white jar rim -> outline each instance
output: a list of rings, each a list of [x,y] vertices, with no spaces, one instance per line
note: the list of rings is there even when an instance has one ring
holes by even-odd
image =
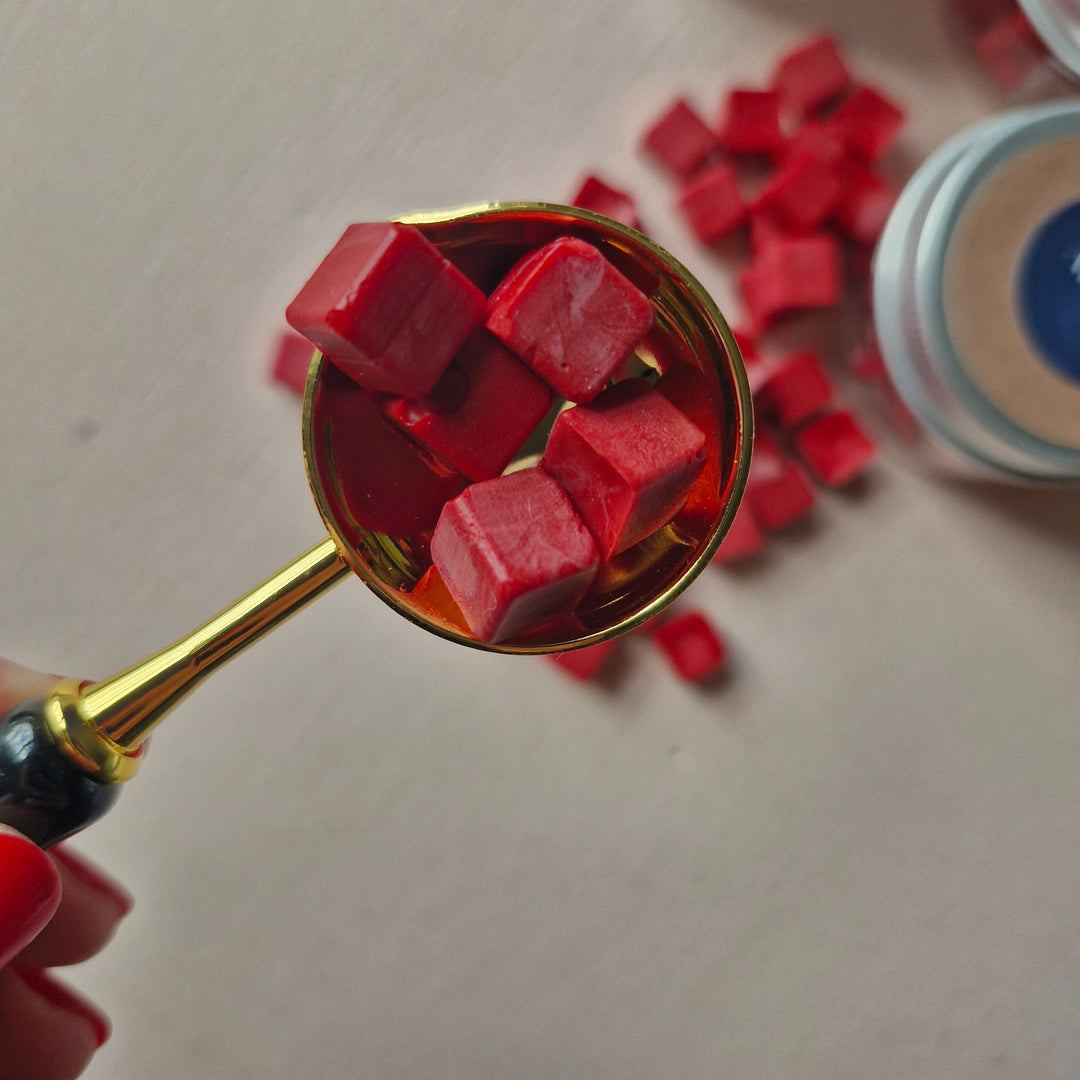
[[[1030,149],[1080,133],[1080,101],[1007,112],[967,130],[944,145],[923,164],[901,194],[879,243],[874,266],[874,315],[883,358],[899,395],[925,427],[964,459],[995,474],[1031,481],[1080,481],[1080,448],[1047,439],[1017,423],[992,401],[969,374],[951,339],[945,311],[944,282],[946,255],[959,219],[980,187],[998,167]],[[1078,175],[1075,198],[1080,199],[1080,179]]]

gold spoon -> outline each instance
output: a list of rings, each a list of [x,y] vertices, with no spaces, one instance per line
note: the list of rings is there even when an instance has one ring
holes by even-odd
[[[604,565],[573,617],[524,638],[487,645],[474,639],[449,597],[424,586],[429,563],[423,539],[395,537],[361,528],[349,507],[349,485],[358,463],[351,461],[347,410],[340,408],[351,382],[315,352],[305,388],[302,423],[305,466],[315,501],[329,534],[324,540],[182,640],[99,684],[60,681],[46,698],[21,705],[0,722],[0,819],[47,847],[97,819],[116,799],[118,784],[136,774],[144,742],[153,729],[204,677],[353,570],[385,602],[423,628],[461,644],[496,652],[526,654],[567,650],[599,643],[644,623],[674,599],[710,560],[735,515],[746,479],[752,438],[752,406],[746,375],[733,335],[706,291],[674,258],[638,232],[587,210],[537,203],[498,203],[404,216],[398,220],[414,226],[487,293],[523,254],[561,236],[574,235],[593,244],[654,303],[656,325],[637,350],[630,373],[665,380],[680,407],[706,432],[708,458],[687,505],[668,525]],[[547,431],[540,431],[536,445],[528,443],[511,468],[534,463]]]

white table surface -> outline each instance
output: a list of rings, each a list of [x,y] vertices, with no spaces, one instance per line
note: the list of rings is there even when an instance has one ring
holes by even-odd
[[[713,1078],[1063,1078],[1080,1074],[1080,504],[1075,496],[957,484],[924,473],[890,447],[862,498],[824,497],[814,525],[776,542],[762,565],[736,574],[711,568],[688,594],[729,636],[732,676],[711,693],[680,683],[640,636],[612,689],[578,686],[542,660],[485,656],[418,632],[350,579],[211,679],[168,721],[118,808],[79,842],[132,888],[138,904],[110,948],[70,977],[112,1015],[116,1031],[87,1074],[93,1078]],[[490,198],[566,199],[589,168],[636,193],[648,225],[737,314],[728,268],[696,245],[671,212],[671,185],[635,152],[636,137],[678,91],[712,117],[725,87],[764,81],[779,51],[825,25],[841,34],[854,68],[911,108],[896,172],[1002,102],[965,53],[941,0],[579,0],[127,3],[19,4],[0,3],[0,342],[5,360],[0,395],[0,653],[48,670],[102,677],[181,636],[322,536],[301,466],[298,401],[264,378],[272,338],[297,287],[348,222]]]

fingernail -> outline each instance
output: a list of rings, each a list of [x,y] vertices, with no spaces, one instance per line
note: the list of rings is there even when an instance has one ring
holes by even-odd
[[[52,916],[60,899],[61,887],[59,877],[48,856],[28,839],[12,831],[0,830],[0,968],[32,940]]]
[[[53,978],[40,968],[13,968],[14,973],[32,990],[54,1007],[61,1009],[87,1022],[92,1029],[97,1048],[103,1045],[111,1033],[111,1025],[107,1018],[87,1001]]]
[[[96,892],[108,898],[117,906],[118,918],[127,915],[133,907],[134,901],[130,893],[96,866],[66,846],[61,845],[51,848],[52,858],[81,883]]]

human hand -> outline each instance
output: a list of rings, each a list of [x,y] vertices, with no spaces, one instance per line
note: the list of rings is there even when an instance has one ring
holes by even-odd
[[[110,1032],[108,1021],[98,1010],[52,977],[46,968],[77,963],[95,954],[111,938],[120,919],[131,909],[129,894],[86,861],[61,845],[46,853],[15,831],[0,825],[0,1080],[68,1080],[80,1075]],[[56,680],[0,658],[0,716],[25,700],[45,695]]]

